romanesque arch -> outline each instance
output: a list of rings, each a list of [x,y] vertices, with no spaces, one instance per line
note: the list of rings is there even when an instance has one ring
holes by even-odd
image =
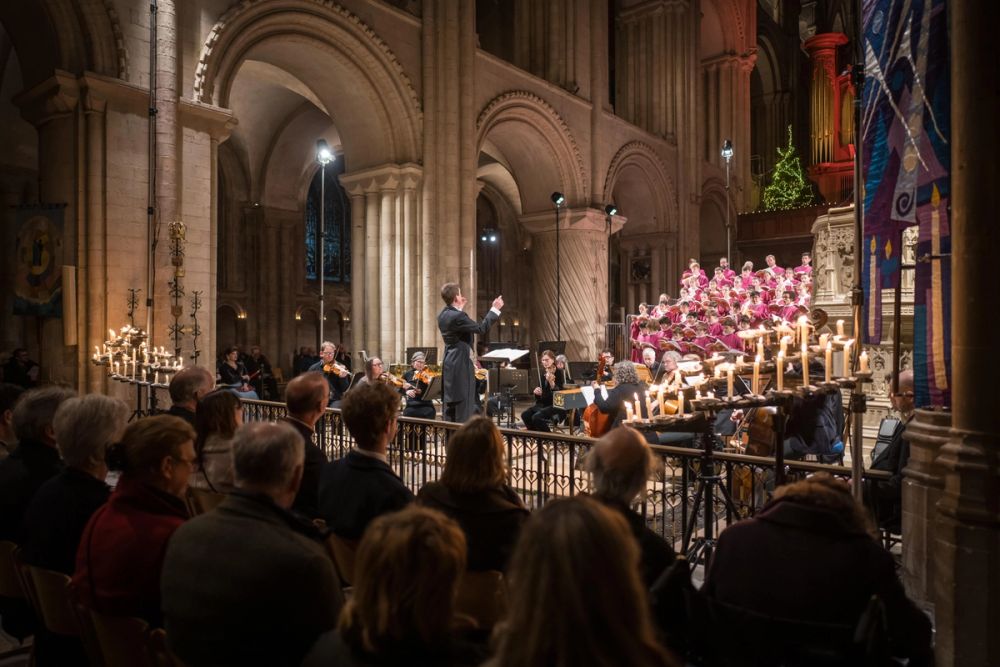
[[[628,206],[634,203],[616,196],[616,190],[621,190],[624,185],[633,196],[637,195],[645,201],[635,201],[634,204],[641,205],[643,209],[651,212],[651,218],[655,218],[655,224],[649,223],[653,228],[649,231],[676,232],[679,218],[678,204],[676,190],[662,159],[651,146],[641,141],[634,141],[626,144],[619,149],[610,163],[605,180],[603,194],[603,201],[617,204],[623,216],[633,221]]]

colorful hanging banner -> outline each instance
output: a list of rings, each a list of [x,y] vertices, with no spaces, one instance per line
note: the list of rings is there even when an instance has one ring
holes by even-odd
[[[903,228],[918,225],[917,261],[914,301],[914,368],[917,406],[946,406],[950,404],[950,228],[949,224],[950,178],[950,88],[946,0],[864,0],[862,6],[865,61],[862,128],[863,136],[864,225],[862,279],[865,296],[865,342],[880,343],[883,335],[882,290],[896,288],[900,282]]]
[[[35,205],[18,207],[15,211],[15,223],[18,229],[15,247],[15,295],[12,314],[45,317],[62,317],[62,284],[64,205]]]

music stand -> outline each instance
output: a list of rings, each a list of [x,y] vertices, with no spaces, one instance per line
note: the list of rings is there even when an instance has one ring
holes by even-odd
[[[365,375],[365,371],[359,371],[354,374],[348,388],[344,392],[345,394],[353,389],[358,385],[360,381]]]
[[[427,384],[427,386],[420,398],[420,400],[431,401],[441,398],[443,382],[441,380],[441,376],[433,376]]]
[[[514,394],[513,390],[516,385],[512,381],[508,384],[502,384],[501,370],[499,364],[505,362],[510,364],[528,354],[528,350],[523,350],[512,348],[491,350],[488,354],[478,357],[482,361],[491,362],[497,365],[496,371],[498,383],[504,391],[503,397],[498,393],[498,402],[499,406],[498,421],[502,424],[504,413],[508,415],[508,426],[513,427],[514,399]],[[489,399],[489,391],[487,393]]]

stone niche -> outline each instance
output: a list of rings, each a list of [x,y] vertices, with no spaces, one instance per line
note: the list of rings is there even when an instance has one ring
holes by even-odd
[[[837,320],[844,319],[847,332],[853,329],[853,320],[850,295],[854,279],[855,225],[854,205],[832,208],[817,217],[812,226],[813,241],[814,293],[812,305],[829,313],[829,326],[833,329]],[[883,323],[883,339],[880,345],[864,346],[869,354],[874,381],[869,385],[867,412],[864,417],[864,439],[867,464],[869,451],[874,442],[880,421],[891,412],[888,394],[891,387],[885,376],[891,373],[894,329],[893,316],[894,291],[886,290],[882,293]],[[900,370],[912,368],[914,273],[913,269],[904,269],[902,273],[901,292],[901,321]],[[917,237],[915,226],[903,233],[903,266],[914,264]]]

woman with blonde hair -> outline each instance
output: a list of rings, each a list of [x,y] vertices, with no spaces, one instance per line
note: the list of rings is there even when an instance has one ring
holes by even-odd
[[[360,543],[357,554],[353,594],[343,608],[337,628],[321,636],[303,663],[303,667],[325,667],[329,665],[344,667],[415,665],[461,666],[478,664],[483,656],[477,648],[462,641],[455,630],[454,608],[458,582],[465,569],[465,540],[457,524],[439,512],[415,505],[398,512],[381,516],[371,523]]]
[[[554,667],[657,667],[675,664],[655,638],[647,596],[639,576],[639,549],[624,518],[592,498],[579,496],[551,501],[533,515],[526,524],[510,564],[508,620],[495,632],[496,654],[488,667],[532,667],[539,665]]]
[[[453,434],[447,445],[447,456],[443,473],[439,481],[428,483],[418,492],[417,503],[440,511],[457,521],[463,530],[468,547],[468,569],[473,571],[504,570],[521,528],[529,513],[520,498],[507,482],[506,447],[499,431],[492,421],[484,417],[474,417]]]

